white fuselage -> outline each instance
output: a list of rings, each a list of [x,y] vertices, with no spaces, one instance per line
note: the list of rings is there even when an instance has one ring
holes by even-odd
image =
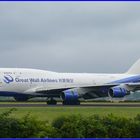
[[[129,77],[134,75],[126,74],[97,74],[77,73],[60,73],[47,71],[30,69],[24,69],[8,68],[1,68],[0,71],[0,91],[7,91],[12,92],[23,93],[34,92],[32,91],[36,88],[44,88],[44,86],[47,90],[61,88],[80,87],[89,86],[100,85],[112,82],[116,80],[117,80]],[[8,79],[5,79],[5,77],[8,77]]]

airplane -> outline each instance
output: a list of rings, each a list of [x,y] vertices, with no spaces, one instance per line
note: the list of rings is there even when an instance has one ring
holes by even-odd
[[[57,103],[56,99],[54,98],[58,98],[62,99],[62,104],[65,105],[80,105],[80,103],[79,99],[81,98],[85,100],[103,97],[120,98],[124,97],[129,94],[138,90],[140,90],[140,58],[127,72],[119,74],[100,74],[96,73],[92,74],[88,73],[63,73],[32,69],[16,68],[0,68],[0,96],[10,96],[14,97],[16,101],[26,101],[31,98],[36,97],[46,97],[47,99],[47,104],[50,105],[56,105]]]

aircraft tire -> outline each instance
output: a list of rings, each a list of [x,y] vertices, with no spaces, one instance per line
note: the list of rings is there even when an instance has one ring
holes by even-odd
[[[47,103],[49,105],[56,105],[57,103],[57,101],[55,100],[48,100]]]
[[[80,101],[72,102],[63,101],[62,104],[65,105],[80,105]]]

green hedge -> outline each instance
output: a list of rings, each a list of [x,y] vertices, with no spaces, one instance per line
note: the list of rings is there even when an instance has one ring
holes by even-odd
[[[59,117],[56,119],[51,123],[47,121],[41,121],[36,119],[28,114],[26,114],[23,118],[19,119],[11,117],[10,115],[13,110],[14,112],[14,108],[10,110],[1,114],[0,115],[0,137],[3,138],[32,138],[30,137],[39,138],[49,137],[68,138],[98,138],[102,137],[107,138],[124,138],[122,137],[129,138],[140,138],[140,114],[139,114],[134,118],[131,119],[123,117],[119,117],[115,116],[112,114],[110,114],[106,116],[93,115],[88,117],[86,117],[79,115],[75,115],[63,116]]]

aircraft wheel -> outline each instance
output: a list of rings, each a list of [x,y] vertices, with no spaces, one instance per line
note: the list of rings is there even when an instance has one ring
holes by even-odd
[[[57,103],[57,101],[55,100],[48,100],[47,103],[49,105],[56,105]]]
[[[62,104],[65,105],[80,105],[80,101],[71,102],[63,101]]]

